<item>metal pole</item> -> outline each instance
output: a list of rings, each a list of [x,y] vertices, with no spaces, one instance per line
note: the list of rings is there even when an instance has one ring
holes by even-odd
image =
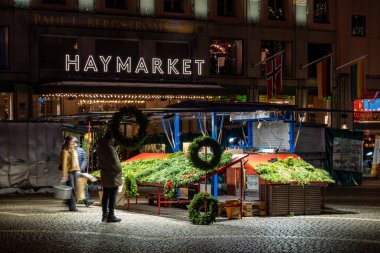
[[[295,123],[293,122],[294,120],[294,112],[292,112],[290,118],[291,122],[288,124],[290,124],[289,127],[289,141],[290,149],[290,153],[295,153],[294,140],[294,133]]]
[[[301,66],[302,69],[314,64],[324,59],[333,55],[333,53],[330,53],[330,54],[320,58],[312,62],[308,63],[305,65]]]
[[[91,133],[91,119],[89,119],[88,124],[88,137],[87,154],[87,169],[86,167],[87,173],[89,173],[89,169],[90,165],[89,160],[90,162],[90,157],[91,141],[92,138]]]
[[[359,60],[368,56],[369,55],[366,55],[362,56],[356,59],[342,65],[336,68],[336,70],[337,70],[352,64],[353,63]]]
[[[217,141],[218,138],[217,133],[218,124],[217,120],[217,116],[215,112],[213,112],[211,113],[212,117],[212,138]],[[216,199],[218,196],[218,176],[219,175],[215,174],[213,176],[213,194]]]
[[[176,152],[180,151],[181,150],[180,135],[180,118],[179,113],[175,113],[174,120],[174,147],[173,151]]]

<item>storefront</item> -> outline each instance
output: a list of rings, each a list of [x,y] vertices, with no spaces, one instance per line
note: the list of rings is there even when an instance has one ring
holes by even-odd
[[[380,134],[380,101],[379,97],[374,99],[358,99],[354,101],[354,129],[364,131],[365,135],[363,150],[363,161],[364,173],[369,174],[374,164],[374,154],[376,147],[376,140]]]

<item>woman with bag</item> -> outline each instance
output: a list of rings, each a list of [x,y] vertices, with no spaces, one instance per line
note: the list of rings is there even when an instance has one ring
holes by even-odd
[[[65,138],[65,142],[62,147],[61,153],[61,157],[62,177],[61,182],[66,182],[68,186],[72,186],[72,191],[70,199],[68,201],[69,211],[74,211],[74,212],[78,211],[76,204],[76,197],[75,192],[77,180],[77,176],[80,170],[78,157],[77,152],[75,145],[75,141],[74,137],[69,136]]]

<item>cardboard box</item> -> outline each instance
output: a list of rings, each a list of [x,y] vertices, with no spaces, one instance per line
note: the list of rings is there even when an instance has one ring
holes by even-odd
[[[120,206],[124,206],[125,202],[125,196],[124,185],[123,185],[118,188],[118,192],[117,194],[115,206],[117,207]],[[98,193],[100,205],[102,203],[103,191],[99,191]]]

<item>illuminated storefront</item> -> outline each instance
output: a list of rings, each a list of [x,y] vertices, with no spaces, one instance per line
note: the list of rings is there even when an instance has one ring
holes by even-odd
[[[363,155],[364,155],[363,159],[364,161],[363,165],[365,173],[369,173],[372,166],[375,143],[376,137],[380,135],[380,98],[373,99],[358,99],[354,101],[354,129],[364,131],[365,135],[363,150],[364,150]]]

